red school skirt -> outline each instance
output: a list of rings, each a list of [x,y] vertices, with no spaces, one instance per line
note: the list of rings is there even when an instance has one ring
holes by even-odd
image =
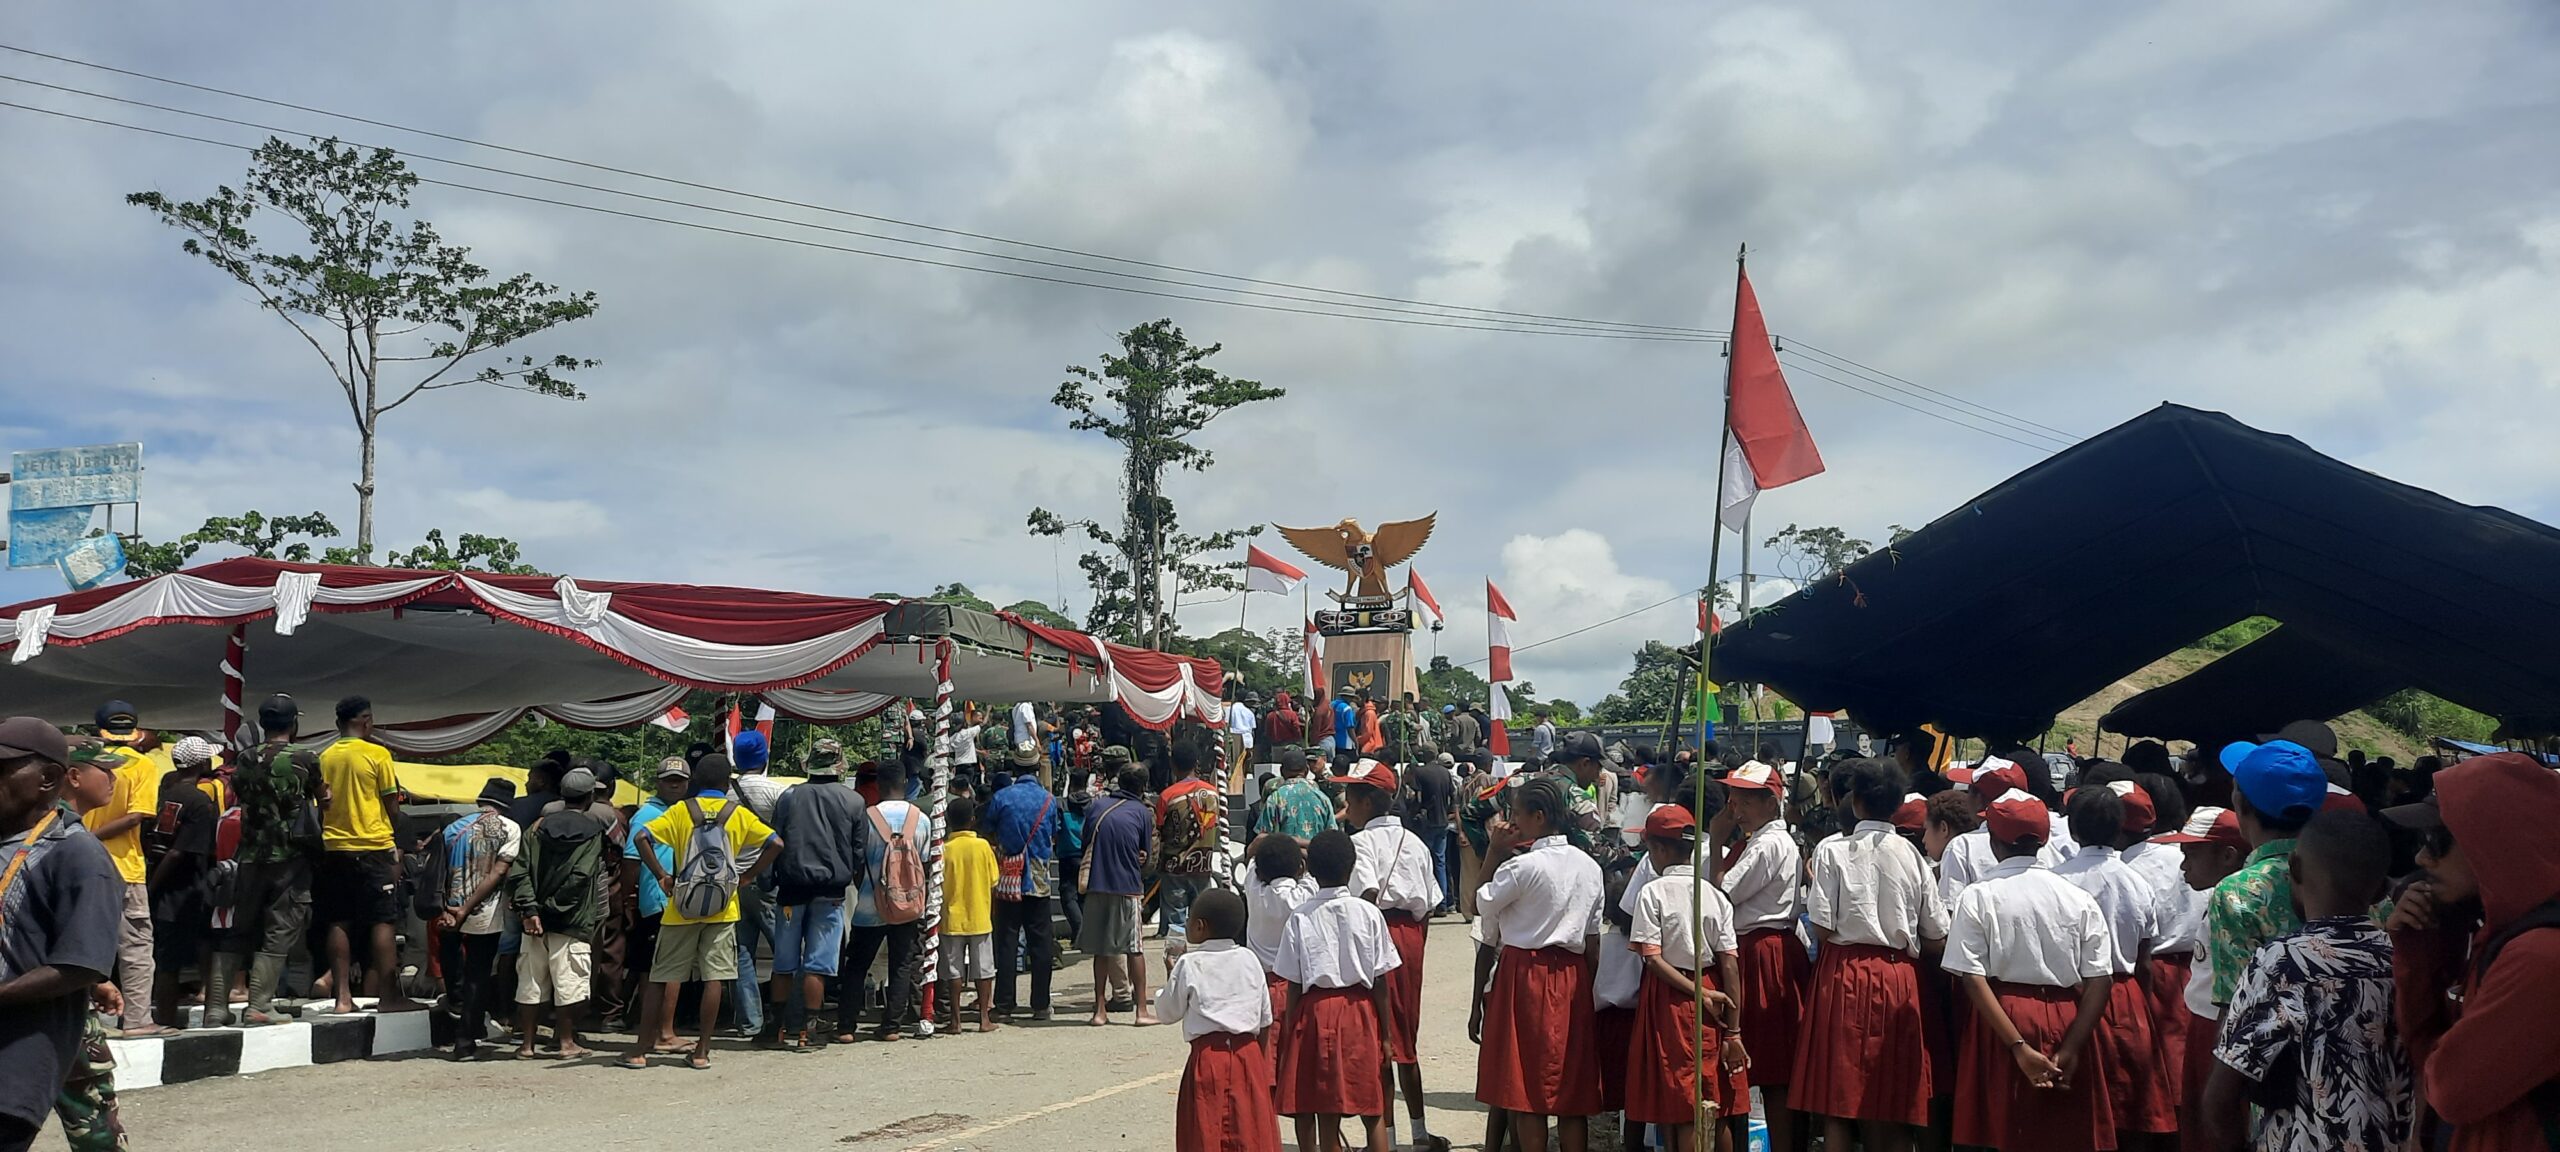
[[[2142,975],[2153,1027],[2158,1078],[2170,1093],[2173,1115],[2186,1099],[2184,1075],[2188,1025],[2191,1015],[2184,1003],[2184,991],[2191,974],[2191,954],[2152,955]]]
[[[1476,1098],[1490,1107],[1534,1116],[1591,1116],[1601,1109],[1590,958],[1562,947],[1528,950],[1505,946],[1500,953],[1492,986],[1487,994],[1482,1042],[1478,1060]]]
[[[1823,947],[1807,991],[1792,1073],[1789,1107],[1823,1116],[1926,1126],[1932,1092],[1916,965],[1907,953],[1885,947],[1834,943]]]
[[[1266,1063],[1271,1072],[1269,1085],[1276,1099],[1279,1069],[1283,1062],[1279,1047],[1288,1016],[1289,981],[1266,969],[1266,987],[1271,1003],[1271,1015],[1272,1025],[1268,1033],[1270,1040]]]
[[[1176,1152],[1280,1152],[1278,1121],[1270,1087],[1273,1076],[1271,1064],[1257,1035],[1218,1031],[1193,1040],[1177,1099]]]
[[[2204,1085],[2215,1062],[2213,1053],[2218,1037],[2220,1020],[2192,1014],[2183,1004],[2177,1010],[2186,1016],[2186,1031],[2184,1064],[2181,1070],[2183,1106],[2181,1110],[2180,1145],[2183,1152],[2209,1152],[2210,1145],[2199,1114],[2204,1092]]]
[[[1716,1104],[1723,1119],[1747,1115],[1750,1107],[1746,1072],[1724,1068],[1721,1054],[1725,1033],[1710,1015],[1706,1031],[1707,1050],[1703,1055],[1703,1085],[1700,1053],[1694,1040],[1694,1004],[1648,967],[1642,982],[1634,1035],[1623,1062],[1627,1082],[1624,1109],[1630,1123],[1681,1125],[1695,1123],[1695,1106],[1701,1095]],[[1712,974],[1701,974],[1695,978],[1708,990],[1718,989]]]
[[[1792,1082],[1798,1029],[1803,1016],[1805,991],[1813,967],[1804,947],[1790,928],[1767,928],[1744,934],[1739,941],[1740,1022],[1752,1063],[1751,1082],[1762,1087],[1783,1088]]]
[[[1953,1001],[1960,992],[1953,984],[1953,978],[1943,969],[1940,956],[1925,954],[1916,960],[1923,1019],[1923,1032],[1928,1061],[1932,1097],[1945,1097],[1955,1090],[1954,1066],[1958,1036],[1954,1024]]]
[[[1302,990],[1281,1032],[1277,1111],[1287,1115],[1382,1115],[1386,1111],[1379,1025],[1368,987],[1332,988],[1309,987]]]
[[[2113,1125],[2120,1131],[2142,1133],[2171,1133],[2178,1130],[2176,1096],[2169,1078],[2154,1064],[2158,1051],[2146,986],[2134,974],[2113,980],[2105,1015],[2089,1043],[2091,1049],[2104,1051]]]
[[[2006,1152],[2109,1152],[2117,1147],[2105,1047],[2092,1038],[2068,1090],[2031,1087],[1987,1021],[1977,1013],[1960,1047],[1953,1131],[1954,1143]],[[2077,1015],[2077,990],[1994,982],[1993,993],[2023,1039],[2041,1052],[2055,1049]]]
[[[1424,921],[1408,913],[1390,912],[1385,914],[1389,936],[1399,955],[1399,966],[1387,973],[1390,1007],[1389,1045],[1391,1061],[1399,1065],[1418,1064],[1418,1031],[1427,937]]]
[[[1600,1056],[1598,1070],[1600,1082],[1602,1112],[1618,1111],[1625,1107],[1629,1062],[1612,1054],[1628,1053],[1634,1038],[1638,1009],[1634,1007],[1600,1007],[1595,1010],[1594,1022],[1596,1050]]]

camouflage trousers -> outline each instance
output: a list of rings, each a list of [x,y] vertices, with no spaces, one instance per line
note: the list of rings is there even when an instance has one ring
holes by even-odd
[[[81,1049],[55,1101],[55,1110],[71,1152],[125,1152],[128,1146],[119,1111],[114,1084],[114,1061],[102,1020],[94,1012],[89,1015]]]

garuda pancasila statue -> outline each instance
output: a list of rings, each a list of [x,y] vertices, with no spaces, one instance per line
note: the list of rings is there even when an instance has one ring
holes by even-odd
[[[1320,564],[1351,573],[1352,579],[1341,599],[1388,597],[1387,570],[1410,560],[1430,538],[1437,512],[1419,519],[1383,524],[1374,534],[1364,531],[1356,519],[1346,519],[1331,528],[1306,528],[1274,527],[1300,552]]]

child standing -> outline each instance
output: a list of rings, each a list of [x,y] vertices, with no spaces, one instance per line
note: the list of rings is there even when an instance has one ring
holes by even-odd
[[[1263,968],[1274,1022],[1286,1016],[1289,982],[1277,972],[1281,942],[1290,919],[1298,907],[1314,896],[1317,886],[1305,876],[1305,849],[1292,837],[1279,833],[1267,833],[1255,840],[1251,848],[1251,861],[1242,882],[1247,912],[1246,940]]]
[[[2181,830],[2158,837],[2155,842],[2180,850],[2182,879],[2191,896],[2185,932],[2200,945],[2193,950],[2189,972],[2182,988],[2182,1009],[2186,1013],[2184,1049],[2175,1066],[2181,1100],[2180,1147],[2183,1152],[2203,1152],[2210,1147],[2199,1115],[2222,1010],[2211,999],[2214,977],[2211,949],[2201,945],[2205,935],[2204,908],[2208,894],[2243,865],[2252,848],[2238,825],[2236,814],[2225,808],[2205,806],[2193,809]]]
[[[1944,967],[1961,981],[1973,1012],[1959,1058],[1953,1141],[2008,1152],[2088,1152],[2116,1147],[2104,1052],[2089,1042],[2107,1009],[2112,981],[2111,932],[2096,900],[2037,859],[2050,835],[2049,815],[2039,800],[2013,795],[1994,802],[1984,813],[1997,862],[1958,897]]]
[[[1599,865],[1567,837],[1573,802],[1562,781],[1547,775],[1503,790],[1510,820],[1493,828],[1487,862],[1496,870],[1476,895],[1486,939],[1500,943],[1489,991],[1479,981],[1469,1032],[1481,1036],[1476,1097],[1502,1116],[1523,1152],[1545,1152],[1547,1117],[1555,1117],[1566,1152],[1584,1152],[1589,1118],[1601,1110],[1589,951],[1599,938],[1605,886]]]
[[[1778,769],[1754,760],[1725,777],[1727,804],[1710,818],[1710,869],[1734,909],[1734,925],[1742,951],[1741,988],[1726,990],[1739,1000],[1740,1021],[1751,1059],[1751,1081],[1765,1101],[1771,1148],[1796,1152],[1797,1115],[1790,1102],[1795,1042],[1812,965],[1796,933],[1804,857],[1780,810],[1787,785]],[[1797,777],[1810,785],[1812,772],[1807,768]]]
[[[1381,909],[1400,962],[1387,979],[1390,993],[1389,1074],[1399,1082],[1413,1128],[1413,1143],[1418,1148],[1446,1150],[1446,1141],[1436,1139],[1426,1128],[1425,1105],[1418,1058],[1418,1032],[1427,934],[1425,917],[1438,905],[1440,895],[1430,847],[1390,811],[1400,784],[1394,768],[1373,760],[1363,760],[1351,776],[1343,778],[1343,812],[1358,856],[1350,889]]]
[[[2165,1137],[2177,1130],[2176,1110],[2168,1079],[2151,1066],[2157,1058],[2156,1036],[2144,979],[2153,942],[2160,935],[2159,900],[2149,881],[2123,862],[2109,837],[2120,837],[2131,812],[2146,829],[2152,816],[2146,796],[2137,813],[2129,799],[2144,794],[2130,782],[2075,789],[2064,804],[2078,850],[2053,871],[2096,899],[2110,932],[2111,996],[2094,1045],[2104,1051],[2109,1078],[2107,1087],[2118,1141],[2128,1147],[2149,1147],[2148,1137]]]
[[[1280,1143],[1271,1087],[1273,1075],[1261,1036],[1274,1020],[1265,991],[1263,966],[1250,949],[1240,946],[1249,911],[1243,899],[1226,889],[1211,889],[1193,903],[1184,938],[1191,947],[1167,958],[1166,982],[1153,1003],[1158,1019],[1179,1021],[1191,1049],[1177,1097],[1175,1152],[1278,1152]]]
[[[1640,892],[1630,928],[1631,947],[1644,958],[1644,973],[1632,1044],[1623,1056],[1627,1069],[1627,1124],[1651,1123],[1671,1132],[1674,1152],[1698,1152],[1702,1147],[1734,1152],[1733,1126],[1720,1123],[1707,1135],[1695,1130],[1695,1104],[1703,1097],[1721,1117],[1748,1120],[1749,1105],[1741,1027],[1736,1002],[1722,991],[1741,987],[1731,905],[1714,885],[1698,885],[1693,864],[1697,832],[1695,819],[1686,809],[1665,805],[1648,814],[1643,827],[1646,851],[1659,875]],[[1715,1049],[1713,1057],[1698,1050],[1693,1000],[1703,988],[1707,1002],[1706,1042]],[[1621,1059],[1616,1053],[1602,1052],[1603,1060]]]
[[[1386,976],[1400,964],[1380,911],[1348,890],[1358,855],[1349,835],[1332,829],[1316,836],[1307,848],[1308,869],[1319,888],[1287,923],[1279,950],[1277,970],[1292,986],[1279,1044],[1282,1060],[1277,1096],[1278,1111],[1294,1118],[1298,1148],[1337,1152],[1344,1147],[1340,1126],[1343,1116],[1363,1117],[1368,1152],[1387,1152],[1384,1081],[1391,1011]]]
[[[963,984],[974,982],[977,999],[977,1032],[993,1032],[992,1003],[996,973],[993,936],[992,900],[999,866],[993,849],[976,831],[976,803],[966,794],[951,797],[945,813],[951,829],[944,847],[945,918],[939,958],[940,1000],[949,1007],[948,1027],[957,1032],[961,1015],[958,997]]]
[[[1638,860],[1632,857],[1604,870],[1603,934],[1598,947],[1593,977],[1594,1037],[1601,1058],[1599,1068],[1602,1113],[1626,1110],[1628,1061],[1616,1058],[1632,1045],[1645,966],[1630,937],[1633,915],[1645,885],[1637,882]],[[1624,1147],[1631,1151],[1642,1148],[1643,1124],[1630,1121],[1623,1126]]]

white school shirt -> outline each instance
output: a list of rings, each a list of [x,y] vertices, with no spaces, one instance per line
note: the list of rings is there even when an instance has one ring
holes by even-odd
[[[1723,874],[1722,887],[1733,908],[1733,924],[1737,935],[1770,928],[1793,928],[1800,910],[1799,885],[1803,871],[1801,851],[1783,821],[1773,820],[1746,839],[1740,858]]]
[[[1241,871],[1241,882],[1248,911],[1247,942],[1265,969],[1276,968],[1282,938],[1288,922],[1295,910],[1313,897],[1317,889],[1312,881],[1304,877],[1285,877],[1275,883],[1265,884],[1249,861]]]
[[[2146,943],[2157,937],[2159,929],[2155,892],[2148,881],[2122,862],[2114,847],[2093,845],[2081,847],[2075,855],[2052,871],[2096,899],[2109,928],[2113,976],[2131,975]]]
[[[1939,885],[1942,902],[1951,908],[1964,888],[1989,875],[1999,862],[1991,843],[1987,824],[1979,826],[1952,839],[1941,856]],[[2054,831],[2036,858],[2050,868],[2069,858],[2076,845],[2070,839],[2066,829],[2061,828],[2062,817],[2052,816]],[[2030,795],[2020,790],[2012,789],[2007,795]]]
[[[1602,934],[1605,885],[1598,864],[1560,835],[1543,837],[1501,864],[1477,892],[1478,915],[1497,922],[1500,945],[1533,950],[1559,946],[1578,954],[1584,952],[1586,938]]]
[[[1272,971],[1295,984],[1320,988],[1368,987],[1401,964],[1381,911],[1344,888],[1321,888],[1288,919]]]
[[[2124,850],[2120,858],[2153,886],[2159,921],[2152,949],[2155,955],[2172,955],[2191,952],[2205,947],[2203,912],[2207,896],[2188,887],[2183,870],[2183,849],[2178,845],[2144,841]]]
[[[1700,926],[1691,925],[1694,868],[1686,865],[1673,867],[1644,888],[1632,919],[1629,937],[1635,946],[1658,948],[1665,961],[1678,970],[1694,972],[1712,962],[1712,955],[1701,958],[1698,947],[1702,941],[1708,944],[1712,954],[1731,954],[1738,951],[1732,908],[1716,885],[1706,885],[1699,893]]]
[[[1947,935],[1946,911],[1923,856],[1887,821],[1861,820],[1850,834],[1822,843],[1815,852],[1812,879],[1805,894],[1806,914],[1814,926],[1831,932],[1831,943],[1887,947],[1917,956],[1921,940],[1942,938]]]
[[[1176,960],[1166,983],[1153,1000],[1153,1010],[1158,1019],[1180,1018],[1186,1041],[1215,1033],[1257,1034],[1273,1022],[1263,967],[1252,951],[1222,938],[1193,947]]]
[[[1255,715],[1249,706],[1241,702],[1231,702],[1228,707],[1226,726],[1229,734],[1239,739],[1244,749],[1251,750],[1254,746]]]
[[[1612,925],[1602,938],[1593,983],[1594,1001],[1597,1008],[1632,1008],[1639,1000],[1643,969],[1641,956],[1635,952],[1628,936],[1620,932]]]
[[[1348,891],[1362,895],[1373,889],[1378,891],[1377,904],[1382,911],[1403,912],[1425,917],[1439,902],[1437,879],[1429,848],[1395,816],[1381,816],[1370,821],[1351,836],[1357,855]]]
[[[1998,862],[1990,874],[1966,889],[1955,909],[1943,964],[1946,972],[2016,984],[2060,988],[2074,987],[2086,980],[2111,974],[2110,929],[2096,899],[2031,856]]]
[[[2190,976],[2184,992],[2185,1004],[2190,1013],[2207,1021],[2218,1021],[2222,1009],[2212,1001],[2213,973],[2210,948],[2199,946],[2194,951],[2190,966]]]

